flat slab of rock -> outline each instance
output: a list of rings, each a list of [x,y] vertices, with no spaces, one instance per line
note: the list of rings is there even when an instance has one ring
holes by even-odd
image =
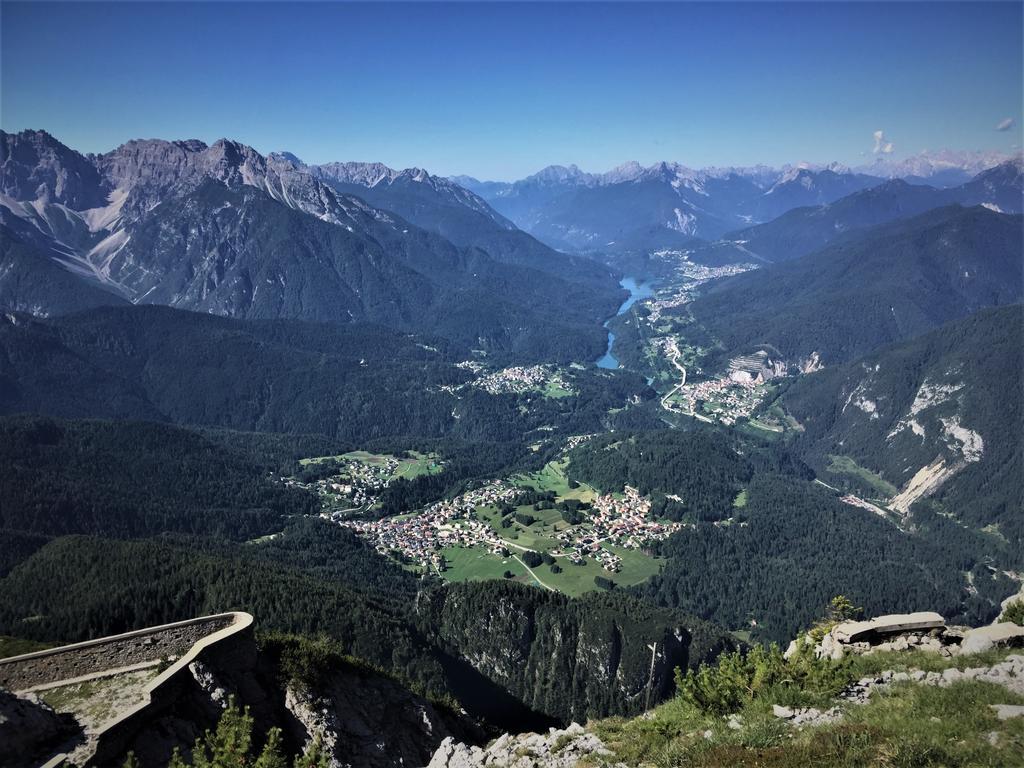
[[[840,643],[854,643],[874,636],[916,631],[926,631],[945,627],[945,619],[937,612],[916,612],[907,614],[895,614],[876,617],[865,621],[845,622],[834,627],[830,634]]]
[[[969,654],[980,653],[998,647],[1024,646],[1024,627],[1008,622],[1003,622],[983,627],[976,628],[967,632],[960,646],[960,654]]]

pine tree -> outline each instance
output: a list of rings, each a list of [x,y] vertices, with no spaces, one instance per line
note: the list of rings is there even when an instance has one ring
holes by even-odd
[[[323,745],[322,739],[318,734],[311,743],[306,748],[303,754],[295,758],[294,764],[294,768],[330,768],[331,765],[329,756]]]
[[[277,728],[272,728],[267,735],[267,740],[260,755],[254,764],[253,768],[287,768],[287,762],[283,754],[281,742],[282,742],[281,730]]]

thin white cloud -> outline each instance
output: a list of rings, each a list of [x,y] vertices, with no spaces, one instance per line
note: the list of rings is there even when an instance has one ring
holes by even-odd
[[[1016,124],[1014,118],[1008,117],[1001,121],[995,126],[995,130],[1000,132],[1004,132],[1009,130]]]
[[[893,143],[887,140],[882,130],[877,130],[873,132],[874,142],[873,154],[891,154],[894,149]]]

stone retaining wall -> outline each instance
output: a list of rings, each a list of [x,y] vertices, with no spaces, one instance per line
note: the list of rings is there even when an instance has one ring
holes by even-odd
[[[100,639],[0,660],[0,687],[15,691],[21,691],[42,685],[142,663],[163,660],[173,661],[185,654],[200,640],[231,625],[235,620],[234,614],[222,614],[169,624]]]

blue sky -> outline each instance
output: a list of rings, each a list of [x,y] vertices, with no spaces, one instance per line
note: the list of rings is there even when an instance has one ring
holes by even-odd
[[[558,162],[600,172],[628,160],[675,160],[692,166],[837,161],[856,164],[870,159],[880,129],[895,158],[929,148],[1009,150],[1020,143],[1022,113],[1022,4],[835,4],[294,4],[250,3],[27,4],[1,3],[0,108],[2,129],[44,128],[79,151],[104,152],[131,138],[234,138],[265,151],[288,149],[307,161],[378,160],[397,167],[420,166],[434,172],[511,180]],[[1006,118],[1015,122],[1007,131],[995,130]]]

